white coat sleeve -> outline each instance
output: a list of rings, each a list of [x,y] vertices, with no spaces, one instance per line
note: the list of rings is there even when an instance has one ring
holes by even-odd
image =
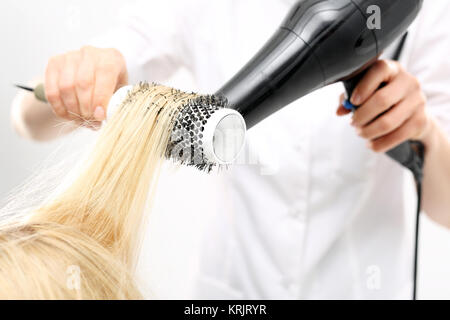
[[[423,10],[415,25],[413,36],[408,40],[409,54],[406,66],[407,70],[419,79],[423,90],[427,98],[427,107],[430,113],[435,116],[441,126],[450,138],[450,20],[448,15],[450,12],[450,1],[445,0],[424,1]]]
[[[173,75],[181,67],[185,67],[189,70],[193,61],[191,49],[192,45],[189,40],[189,33],[193,32],[193,10],[198,10],[195,1],[165,0],[163,1],[141,1],[132,6],[124,7],[119,24],[107,33],[91,40],[89,44],[101,48],[116,48],[124,55],[130,78],[130,85],[145,80],[150,81],[163,82]]]

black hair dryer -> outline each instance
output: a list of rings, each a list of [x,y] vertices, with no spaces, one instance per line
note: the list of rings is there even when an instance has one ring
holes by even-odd
[[[423,0],[301,0],[294,5],[280,27],[259,52],[230,80],[216,94],[227,99],[230,107],[240,112],[249,128],[290,103],[315,90],[343,80],[349,97],[366,70],[374,63],[386,48],[405,33],[420,11]],[[421,178],[423,163],[423,149],[418,142],[408,141],[388,152],[388,155],[412,171],[416,178]],[[370,19],[379,19],[380,26],[370,27]]]

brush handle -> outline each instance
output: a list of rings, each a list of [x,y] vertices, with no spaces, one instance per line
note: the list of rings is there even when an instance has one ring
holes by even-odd
[[[412,172],[416,178],[421,179],[423,174],[424,154],[424,145],[419,141],[406,141],[386,153],[388,156],[402,165],[412,171]],[[348,80],[344,81],[344,85],[346,90],[348,99],[345,103],[345,107],[350,110],[355,110],[360,106],[355,106],[349,102],[354,90],[358,84],[367,72],[367,70],[362,72],[356,76]]]
[[[43,83],[39,83],[34,89],[34,94],[37,100],[47,103],[48,101],[46,97],[44,84]]]

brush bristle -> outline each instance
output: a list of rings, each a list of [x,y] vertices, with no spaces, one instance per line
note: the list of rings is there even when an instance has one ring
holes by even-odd
[[[173,124],[170,129],[171,131],[169,140],[165,154],[167,159],[170,159],[177,163],[188,166],[193,166],[202,171],[210,172],[218,164],[208,159],[205,154],[203,144],[203,133],[208,120],[217,111],[226,107],[227,103],[226,99],[211,95],[202,95],[188,100],[185,93],[176,89],[172,89],[171,93],[166,98],[177,102],[186,99],[175,118]],[[143,93],[160,84],[154,83],[141,82],[128,92],[126,97],[122,102],[121,106],[128,103],[132,103],[137,93]]]
[[[166,153],[167,157],[188,166],[193,166],[200,170],[209,172],[216,164],[207,159],[204,152],[203,141],[203,134],[205,125],[212,114],[226,106],[226,100],[215,96],[207,95],[209,96],[200,96],[188,102],[177,116],[175,121]]]

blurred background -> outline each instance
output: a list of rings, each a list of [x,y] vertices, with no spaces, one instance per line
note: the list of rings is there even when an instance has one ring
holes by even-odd
[[[4,198],[12,188],[20,184],[35,171],[37,167],[61,142],[39,143],[28,141],[18,136],[11,127],[10,116],[10,104],[17,91],[13,86],[14,83],[25,83],[32,79],[43,75],[47,61],[50,56],[80,47],[91,39],[104,33],[117,23],[126,12],[123,7],[125,1],[113,0],[71,0],[57,1],[51,0],[31,1],[1,0],[0,5],[0,17],[3,26],[0,30],[0,36],[2,40],[2,49],[0,53],[2,68],[0,76],[0,99],[1,103],[0,116],[0,198]],[[422,222],[420,255],[419,297],[426,299],[450,299],[450,231],[440,227],[423,217]],[[188,293],[185,288],[192,268],[176,268],[179,262],[186,260],[194,249],[199,239],[192,239],[182,243],[178,242],[177,249],[170,252],[162,249],[156,256],[162,256],[161,260],[169,264],[154,265],[151,277],[158,281],[157,294],[161,297],[186,297]],[[189,226],[183,223],[178,223],[180,232],[189,239]],[[136,0],[126,0],[127,6],[139,2]],[[196,223],[196,219],[186,219],[185,223]]]
[[[2,70],[0,78],[1,105],[2,105],[0,118],[1,124],[0,131],[2,156],[1,169],[0,196],[2,197],[13,187],[25,179],[32,171],[38,162],[45,158],[55,147],[57,143],[38,143],[27,141],[18,137],[12,129],[10,123],[10,104],[17,91],[13,86],[14,83],[26,83],[34,78],[43,76],[48,58],[53,55],[76,49],[83,45],[87,40],[105,32],[119,21],[121,12],[120,8],[124,1],[112,0],[79,1],[73,0],[68,0],[61,2],[49,0],[42,2],[29,1],[21,2],[6,0],[0,3],[0,16],[5,27],[0,31],[3,41],[0,57],[2,64]],[[126,3],[137,2],[132,0]]]

